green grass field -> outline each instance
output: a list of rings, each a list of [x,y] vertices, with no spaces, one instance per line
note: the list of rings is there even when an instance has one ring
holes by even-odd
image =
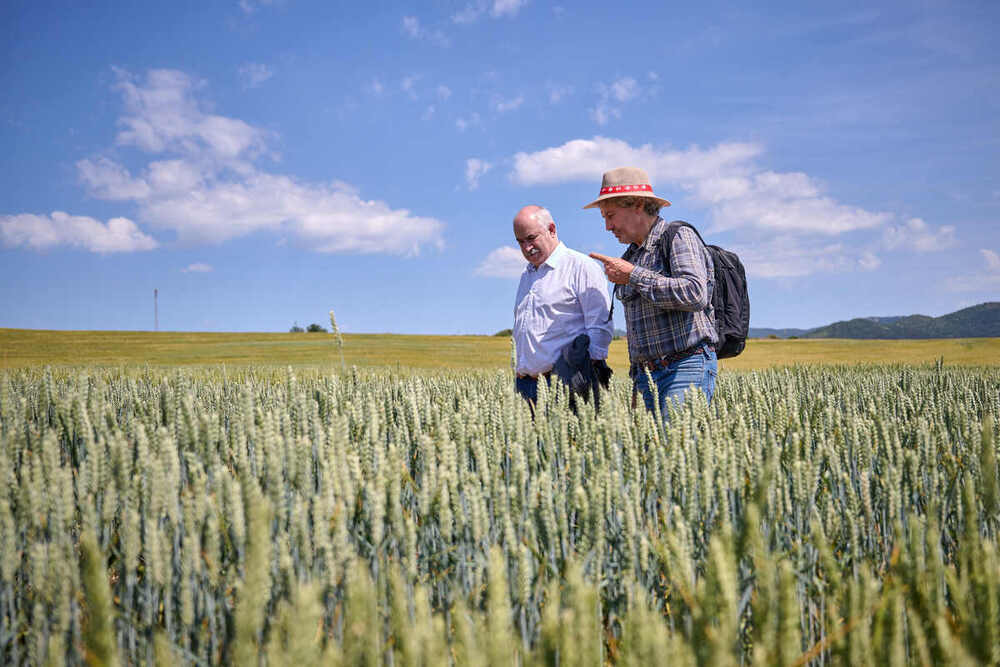
[[[327,364],[340,365],[340,356],[332,335],[319,333],[220,333],[69,331],[0,329],[0,368],[79,365],[98,366],[138,365],[163,366],[188,365],[273,365],[312,366]],[[942,359],[946,365],[1000,365],[1000,338],[895,341],[822,339],[814,340],[753,339],[742,356],[721,362],[723,369],[745,370],[784,365],[813,364],[929,363]],[[343,352],[347,366],[434,369],[506,368],[510,362],[510,340],[505,337],[479,336],[435,336],[376,334],[345,334]],[[609,364],[618,372],[627,372],[628,354],[624,339],[612,343]]]

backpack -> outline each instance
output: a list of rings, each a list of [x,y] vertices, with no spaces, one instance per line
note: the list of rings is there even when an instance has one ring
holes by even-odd
[[[687,227],[694,231],[713,259],[715,286],[712,298],[715,314],[715,323],[718,336],[717,357],[721,359],[737,356],[744,350],[749,328],[749,312],[750,308],[745,269],[737,255],[718,246],[705,244],[697,229],[685,221],[676,220],[669,223],[665,235],[665,255],[669,263],[669,255],[673,240],[680,227]]]

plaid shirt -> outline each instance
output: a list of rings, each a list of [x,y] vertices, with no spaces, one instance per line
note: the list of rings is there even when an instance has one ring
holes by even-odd
[[[696,234],[688,227],[681,227],[675,235],[669,255],[670,267],[666,266],[665,251],[660,242],[668,224],[658,217],[642,245],[631,244],[621,258],[635,265],[627,285],[617,285],[615,291],[624,308],[630,359],[632,363],[658,359],[689,348],[703,342],[714,344],[718,341],[711,297],[714,286],[714,265],[711,257]]]

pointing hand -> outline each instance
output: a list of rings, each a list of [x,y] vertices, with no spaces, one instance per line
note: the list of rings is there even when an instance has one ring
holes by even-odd
[[[608,278],[612,283],[619,284],[627,284],[634,265],[623,259],[606,256],[592,251],[589,256],[603,263],[605,272]]]

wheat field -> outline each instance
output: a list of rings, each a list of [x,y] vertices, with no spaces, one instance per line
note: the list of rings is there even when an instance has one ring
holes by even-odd
[[[392,369],[339,367],[31,368],[0,371],[0,643],[5,664],[647,665],[652,664],[996,664],[1000,659],[1000,478],[997,457],[1000,369],[994,366],[802,366],[722,373],[711,408],[698,394],[667,417],[630,410],[630,387],[619,374],[599,413],[586,404],[574,415],[560,387],[542,388],[535,418],[513,391],[510,370],[397,372]]]
[[[240,366],[271,365],[300,367],[333,364],[339,367],[342,362],[333,335],[320,333],[242,333],[69,331],[0,329],[0,368],[20,368],[44,366],[119,366],[146,365],[157,367],[212,365]],[[744,354],[721,362],[721,370],[747,370],[799,364],[928,364],[940,361],[946,365],[1000,365],[1000,338],[913,340],[889,341],[818,339],[779,340],[751,339]],[[432,370],[489,370],[510,367],[510,338],[490,336],[430,336],[383,334],[343,334],[343,358],[347,366]],[[615,340],[611,345],[608,363],[621,375],[628,371],[628,355],[625,340]]]

